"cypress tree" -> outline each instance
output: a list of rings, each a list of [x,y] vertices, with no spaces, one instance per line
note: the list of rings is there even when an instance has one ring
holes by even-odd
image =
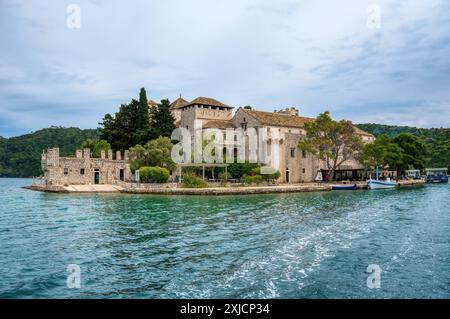
[[[140,88],[139,99],[138,115],[136,119],[136,144],[144,144],[149,141],[150,125],[149,109],[147,96],[145,88]]]
[[[163,99],[159,105],[158,103],[158,109],[156,110],[152,119],[153,120],[151,134],[151,139],[155,139],[161,136],[170,138],[173,131],[176,128],[175,123],[175,119],[171,113],[169,108],[170,106],[170,101],[167,99]]]

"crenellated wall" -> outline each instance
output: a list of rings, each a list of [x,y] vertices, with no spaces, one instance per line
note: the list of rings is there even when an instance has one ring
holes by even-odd
[[[116,152],[116,159],[112,159],[112,151],[108,150],[108,158],[106,158],[106,154],[103,150],[100,158],[92,158],[89,149],[77,150],[74,157],[59,157],[59,148],[49,148],[42,155],[41,163],[44,177],[49,185],[90,185],[96,183],[96,174],[98,174],[98,184],[114,184],[131,180],[131,171],[128,162],[128,150],[124,154],[123,160],[121,152]]]

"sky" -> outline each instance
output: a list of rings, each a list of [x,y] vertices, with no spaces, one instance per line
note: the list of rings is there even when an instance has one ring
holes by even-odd
[[[23,134],[53,125],[95,128],[105,113],[115,113],[121,104],[138,97],[139,89],[145,87],[150,98],[158,101],[164,98],[175,99],[181,94],[187,101],[202,96],[211,97],[234,107],[249,105],[257,109],[268,111],[294,106],[300,110],[300,115],[314,117],[327,109],[335,119],[348,119],[356,123],[375,123],[424,127],[450,127],[450,2],[446,0],[405,1],[349,0],[338,1],[194,0],[129,0],[70,0],[0,0],[0,136],[8,137]],[[79,20],[75,19],[71,4],[76,4],[80,10]],[[72,28],[74,22],[79,21],[79,28]]]

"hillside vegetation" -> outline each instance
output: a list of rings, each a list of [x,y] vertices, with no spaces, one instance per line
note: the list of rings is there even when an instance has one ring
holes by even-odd
[[[73,155],[76,149],[80,147],[81,143],[87,139],[98,139],[100,133],[95,129],[90,129],[82,130],[78,128],[50,127],[33,132],[33,133],[6,139],[0,137],[0,177],[29,177],[41,175],[40,158],[42,151],[48,147],[59,147],[61,156],[69,155]]]
[[[409,133],[421,138],[426,145],[427,149],[426,163],[426,167],[446,167],[450,169],[450,128],[433,128],[429,129],[403,126],[398,126],[375,124],[358,124],[357,126],[363,130],[372,134],[377,137],[381,135],[386,135],[393,138],[402,133]]]

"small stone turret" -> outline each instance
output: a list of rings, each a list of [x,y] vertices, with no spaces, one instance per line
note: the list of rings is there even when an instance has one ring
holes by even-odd
[[[60,154],[58,146],[53,148],[48,148],[46,153],[43,154],[42,158],[45,162],[45,165],[48,166],[58,166],[59,164],[59,154]]]
[[[286,108],[283,110],[275,110],[274,113],[287,114],[285,115],[295,116],[299,116],[299,111],[298,109],[294,107],[289,107],[291,108]]]

